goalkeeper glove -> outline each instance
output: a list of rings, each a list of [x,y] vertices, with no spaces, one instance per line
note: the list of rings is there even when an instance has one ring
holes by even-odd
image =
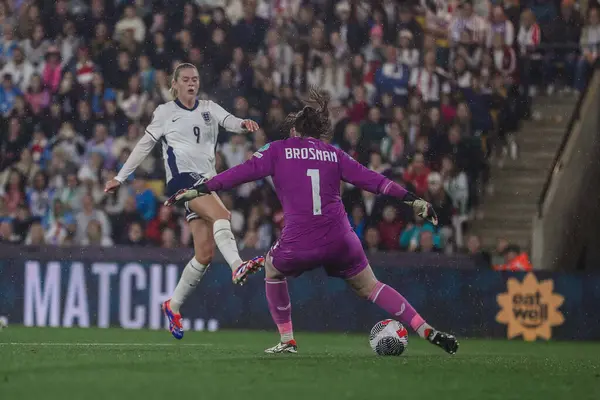
[[[413,194],[409,192],[405,195],[403,199],[404,203],[412,207],[415,213],[420,217],[430,222],[436,227],[438,223],[438,219],[434,209],[432,205],[426,201],[417,197]]]
[[[168,199],[163,203],[167,206],[178,205],[182,205],[198,197],[203,196],[211,192],[207,187],[205,179],[194,186],[190,188],[182,189],[177,192]]]

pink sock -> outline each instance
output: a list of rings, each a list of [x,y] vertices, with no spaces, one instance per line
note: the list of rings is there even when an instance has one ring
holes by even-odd
[[[421,317],[405,298],[394,289],[380,282],[378,282],[368,298],[372,302],[376,304],[397,319],[404,325],[409,325],[422,336],[428,334],[422,329],[418,329],[426,324],[425,320]]]
[[[281,342],[286,343],[293,339],[293,332],[291,316],[291,303],[288,288],[287,281],[285,280],[265,279],[266,285],[266,294],[269,310],[281,336]]]

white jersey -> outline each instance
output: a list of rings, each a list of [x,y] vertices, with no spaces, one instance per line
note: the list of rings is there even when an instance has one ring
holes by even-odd
[[[210,178],[216,175],[215,164],[215,154],[219,126],[236,133],[246,132],[242,125],[243,120],[234,116],[212,101],[197,101],[192,109],[187,108],[177,100],[157,106],[151,122],[147,127],[144,136],[138,143],[127,161],[116,178],[123,183],[159,141],[162,145],[166,174],[166,181],[169,182],[175,175],[186,172],[199,174],[206,178]]]

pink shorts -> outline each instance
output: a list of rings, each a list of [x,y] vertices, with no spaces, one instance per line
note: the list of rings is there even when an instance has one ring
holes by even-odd
[[[324,268],[329,276],[345,279],[351,278],[364,270],[368,264],[368,261],[360,241],[354,232],[350,231],[338,239],[326,245],[312,249],[306,250],[296,250],[293,246],[278,242],[270,249],[270,254],[273,258],[273,265],[280,272],[286,276],[296,277],[307,271],[322,267]]]

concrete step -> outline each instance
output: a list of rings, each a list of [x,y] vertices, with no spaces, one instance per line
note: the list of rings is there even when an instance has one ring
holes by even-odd
[[[509,183],[515,186],[528,186],[543,185],[545,182],[545,176],[526,174],[515,174],[509,171],[502,169],[498,169],[493,172],[498,172],[494,177],[492,181],[494,185],[502,183],[505,184]]]
[[[558,104],[568,106],[574,107],[579,99],[573,94],[554,94],[550,96],[541,95],[534,98],[534,105]]]
[[[539,145],[554,145],[558,146],[562,141],[565,134],[565,130],[561,128],[561,129],[550,128],[546,129],[540,129],[529,132],[519,132],[516,136],[516,140],[517,144],[522,145],[532,144]]]
[[[520,131],[516,133],[515,138],[519,148],[519,160],[506,159],[503,168],[499,168],[496,162],[491,164],[491,182],[494,187],[493,195],[483,194],[482,210],[484,215],[483,219],[469,222],[470,231],[480,236],[484,247],[494,249],[498,238],[505,238],[527,251],[530,247],[533,216],[537,213],[537,203],[558,149],[561,144],[577,100],[574,96],[565,96],[555,95],[551,97],[541,96],[534,98],[532,111],[541,113],[542,118],[536,121],[530,120],[521,122]]]
[[[537,211],[537,203],[533,204],[529,203],[518,202],[504,203],[496,201],[493,196],[489,197],[486,197],[484,201],[485,205],[485,216],[496,214],[496,213],[508,215],[518,214],[523,215],[528,215],[533,216]]]
[[[516,160],[506,160],[504,166],[500,168],[496,166],[491,167],[493,171],[499,169],[506,172],[508,174],[514,174],[514,176],[520,175],[545,173],[552,165],[555,155],[546,153],[547,154],[521,154],[520,158]]]
[[[478,232],[478,233],[482,239],[489,243],[494,243],[500,238],[504,238],[508,239],[512,243],[517,244],[522,247],[529,247],[531,240],[531,229],[506,229],[502,227],[499,227],[482,227]]]
[[[518,227],[523,226],[530,226],[533,218],[533,215],[518,213],[511,213],[499,208],[496,210],[485,210],[485,217],[478,226],[484,227],[489,225],[490,221],[495,225],[498,223],[505,224],[519,224]]]

